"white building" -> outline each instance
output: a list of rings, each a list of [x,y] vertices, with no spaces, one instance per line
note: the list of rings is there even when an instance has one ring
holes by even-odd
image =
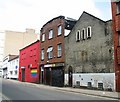
[[[18,75],[19,67],[19,56],[15,56],[15,57],[9,60],[8,63],[8,78],[11,79],[18,79]]]
[[[9,60],[10,60],[16,57],[18,55],[9,55],[3,58],[2,70],[2,74],[3,78],[8,78],[8,74],[9,68],[8,70],[9,66]]]

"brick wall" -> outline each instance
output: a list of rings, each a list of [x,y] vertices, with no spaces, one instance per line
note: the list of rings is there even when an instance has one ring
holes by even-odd
[[[57,19],[56,19],[49,23],[45,25],[42,29],[41,35],[44,34],[45,34],[45,41],[43,42],[41,42],[41,50],[44,49],[45,55],[44,56],[44,60],[40,62],[43,64],[46,64],[48,59],[47,56],[47,51],[48,47],[52,46],[53,48],[53,58],[49,60],[49,63],[51,63],[64,62],[64,20],[59,18]],[[61,43],[62,45],[62,57],[58,58],[57,57],[57,44],[58,44]],[[57,33],[58,35],[57,29],[59,25],[62,25],[62,35],[58,36]],[[53,38],[52,39],[48,39],[49,35],[49,30],[52,29],[53,29]],[[39,39],[42,39],[42,35],[41,38]]]

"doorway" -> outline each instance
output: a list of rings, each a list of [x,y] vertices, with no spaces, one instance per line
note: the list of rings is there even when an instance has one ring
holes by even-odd
[[[46,68],[46,85],[51,85],[51,68]]]
[[[63,67],[56,67],[52,69],[52,76],[51,74],[52,78],[52,86],[63,87],[64,85],[64,80],[63,71]]]
[[[22,82],[25,82],[25,69],[22,69]]]
[[[70,87],[72,87],[72,83],[73,75],[73,71],[72,66],[69,66],[68,73],[68,82]]]

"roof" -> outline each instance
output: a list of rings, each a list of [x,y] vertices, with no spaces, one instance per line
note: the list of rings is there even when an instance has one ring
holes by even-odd
[[[3,58],[3,62],[6,60],[10,60],[19,55],[12,55],[10,54],[8,55],[7,56]]]
[[[34,44],[38,42],[40,42],[40,40],[38,40],[25,47],[21,49],[20,50],[20,51]]]
[[[97,17],[92,15],[93,14],[86,13],[88,12],[83,11],[83,12],[79,18],[76,24],[75,25],[76,25],[84,14],[86,14],[100,21],[104,23],[110,22],[112,20],[105,21]],[[64,37],[67,38],[70,34],[70,33],[66,36]],[[76,26],[74,26],[74,27],[75,27]],[[72,32],[72,31],[71,30],[71,32]]]
[[[59,16],[57,17],[56,17],[50,20],[46,23],[45,23],[41,29],[49,23],[56,19],[60,18],[61,19],[65,19],[65,17],[63,16]]]
[[[93,17],[94,18],[95,18],[103,22],[105,22],[105,21],[91,14],[87,12],[83,11],[83,12],[79,19],[81,18],[81,17],[84,13]]]
[[[9,62],[15,59],[19,58],[19,55],[14,55],[14,56],[10,58],[8,62]]]

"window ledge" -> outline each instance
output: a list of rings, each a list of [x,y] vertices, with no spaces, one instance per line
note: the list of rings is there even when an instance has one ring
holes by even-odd
[[[58,37],[62,35],[62,33],[56,36],[58,36]]]
[[[118,15],[120,15],[120,13],[115,14]]]
[[[47,40],[52,40],[54,38],[50,38]]]
[[[63,56],[59,56],[56,58],[61,58]]]

